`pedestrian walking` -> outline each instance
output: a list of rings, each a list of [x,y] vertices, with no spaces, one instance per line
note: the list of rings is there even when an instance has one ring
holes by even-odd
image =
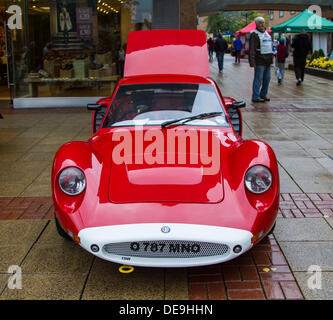
[[[209,55],[209,61],[212,62],[213,60],[214,47],[215,45],[213,39],[210,37],[207,42],[208,49]]]
[[[123,76],[125,60],[125,56],[126,52],[125,53],[126,47],[126,45],[122,46],[121,45],[118,51],[118,73],[119,73],[122,78]]]
[[[286,39],[283,37],[281,37],[277,46],[276,63],[276,74],[278,81],[279,84],[282,84],[284,78],[285,70],[285,61],[289,54],[288,47],[286,44]]]
[[[307,34],[305,30],[302,30],[302,32],[294,37],[292,44],[294,67],[295,74],[298,87],[304,81],[304,77],[306,62],[306,58],[308,54],[311,50],[312,48],[311,43]]]
[[[233,43],[233,47],[235,51],[235,63],[240,63],[241,51],[243,47],[243,46],[242,42],[239,36],[237,36]]]
[[[249,43],[249,61],[250,67],[254,67],[254,76],[253,85],[252,102],[265,102],[271,100],[267,97],[271,75],[271,66],[273,62],[273,58],[272,39],[268,32],[266,31],[264,18],[258,16],[255,20],[256,25],[256,29],[251,32]]]
[[[223,38],[221,34],[219,34],[216,40],[215,45],[216,56],[217,56],[219,72],[221,73],[223,71],[224,63],[224,55],[227,49],[228,49],[228,45],[227,41]]]

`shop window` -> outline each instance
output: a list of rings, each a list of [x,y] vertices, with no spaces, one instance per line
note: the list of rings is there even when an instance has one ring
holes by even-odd
[[[23,20],[23,29],[8,34],[13,44],[12,50],[15,61],[9,64],[10,67],[14,66],[15,84],[15,98],[44,97],[81,97],[110,96],[115,84],[122,75],[124,64],[124,55],[128,33],[133,30],[143,30],[152,29],[152,0],[58,0],[27,0],[27,9],[24,13]]]

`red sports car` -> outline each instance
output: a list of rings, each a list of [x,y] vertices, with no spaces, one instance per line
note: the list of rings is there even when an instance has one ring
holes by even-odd
[[[93,105],[88,105],[88,109],[93,110],[93,135],[87,142],[71,142],[62,146],[55,156],[52,173],[52,186],[57,228],[60,234],[75,241],[86,250],[103,259],[122,264],[155,267],[182,267],[215,264],[236,258],[251,248],[271,232],[275,224],[279,203],[279,178],[276,158],[270,146],[260,140],[243,140],[240,108],[245,107],[245,103],[221,95],[218,86],[209,76],[209,63],[205,32],[193,30],[153,30],[131,32],[128,38],[124,76],[118,83],[111,97],[102,99]]]

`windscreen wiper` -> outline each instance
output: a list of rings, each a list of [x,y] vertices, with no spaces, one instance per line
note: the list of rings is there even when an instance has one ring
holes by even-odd
[[[170,120],[162,123],[161,125],[162,129],[166,128],[167,126],[174,125],[181,125],[185,123],[193,120],[200,119],[209,118],[225,114],[222,112],[212,112],[210,113],[204,113],[189,117],[174,120]],[[181,123],[178,123],[179,122]]]

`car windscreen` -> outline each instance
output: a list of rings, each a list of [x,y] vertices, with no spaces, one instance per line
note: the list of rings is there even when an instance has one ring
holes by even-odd
[[[197,119],[186,123],[186,125],[229,127],[224,111],[215,89],[212,84],[171,83],[154,83],[152,84],[146,84],[124,85],[119,86],[114,99],[103,124],[103,128],[123,126],[150,125],[160,125],[166,121],[180,119],[206,113],[221,112],[222,114],[214,117],[202,119]]]

